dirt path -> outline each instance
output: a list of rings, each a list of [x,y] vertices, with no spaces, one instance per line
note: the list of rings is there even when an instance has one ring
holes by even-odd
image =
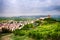
[[[2,40],[12,40],[10,38],[11,34],[7,34],[9,35],[2,36],[1,39]]]

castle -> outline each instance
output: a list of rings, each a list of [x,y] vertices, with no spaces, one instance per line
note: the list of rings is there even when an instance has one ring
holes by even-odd
[[[39,18],[40,20],[44,20],[46,18],[51,18],[51,16],[49,15],[45,16]]]

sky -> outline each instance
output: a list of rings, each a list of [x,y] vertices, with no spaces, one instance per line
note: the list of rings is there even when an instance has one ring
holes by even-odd
[[[27,16],[30,15],[28,16],[33,15],[60,15],[60,0],[0,0],[0,16],[4,16],[8,17],[15,16]]]

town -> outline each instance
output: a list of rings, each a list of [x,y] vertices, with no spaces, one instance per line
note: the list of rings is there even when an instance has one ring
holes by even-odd
[[[16,22],[18,21],[10,20],[4,23],[0,23],[0,32],[2,32],[2,29],[6,29],[10,31],[14,31],[16,29],[20,29],[24,27],[24,25],[28,24],[33,23],[37,20],[44,20],[46,18],[50,18],[50,15],[42,17],[41,17],[38,19],[34,20],[22,21]]]

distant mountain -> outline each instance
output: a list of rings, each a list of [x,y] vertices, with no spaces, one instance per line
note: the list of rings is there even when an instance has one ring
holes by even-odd
[[[23,18],[21,19],[28,18],[33,19],[37,19],[41,17],[46,17],[48,15],[36,15],[34,16],[21,16],[9,17],[0,17],[2,20],[2,18],[5,19],[9,19],[7,18],[12,19],[18,19]],[[51,18],[58,19],[60,19],[60,15],[51,15]]]
[[[60,21],[60,15],[52,15],[51,17],[59,21]]]

